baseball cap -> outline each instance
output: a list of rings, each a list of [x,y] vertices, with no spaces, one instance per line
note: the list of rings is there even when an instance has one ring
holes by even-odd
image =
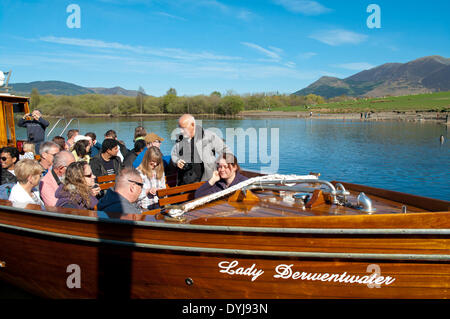
[[[156,141],[157,140],[161,141],[161,142],[165,140],[154,133],[150,133],[145,136],[145,142],[147,143],[151,143]]]

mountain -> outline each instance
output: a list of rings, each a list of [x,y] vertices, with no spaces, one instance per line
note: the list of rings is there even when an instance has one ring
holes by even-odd
[[[58,95],[72,95],[93,94],[114,95],[137,96],[138,91],[134,90],[127,90],[120,87],[108,88],[89,88],[76,85],[71,83],[60,81],[34,81],[36,82],[24,83],[11,83],[12,91],[17,94],[30,95],[33,88],[37,89],[41,95],[49,94]]]
[[[439,56],[428,56],[405,63],[387,63],[371,69],[360,72],[344,79],[332,77],[324,76],[307,87],[296,92],[293,94],[300,95],[315,94],[320,95],[326,98],[330,98],[342,95],[353,96],[360,96],[377,97],[389,95],[402,95],[441,91],[446,91],[450,90],[450,59]]]

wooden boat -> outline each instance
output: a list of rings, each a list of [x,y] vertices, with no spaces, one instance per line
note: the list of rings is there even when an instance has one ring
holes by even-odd
[[[98,211],[84,211],[49,207],[44,211],[37,207],[15,208],[7,201],[0,202],[0,255],[3,266],[0,270],[0,279],[8,282],[40,296],[51,298],[95,298],[114,297],[137,298],[399,298],[450,298],[450,219],[449,202],[357,185],[341,183],[349,191],[348,202],[355,203],[357,194],[362,191],[370,197],[377,212],[368,214],[355,207],[330,204],[325,196],[312,197],[305,203],[289,200],[289,192],[262,189],[217,200],[188,212],[181,218],[172,218],[158,210],[139,215],[106,213]],[[171,202],[188,197],[198,185],[172,187],[160,194],[163,202]]]
[[[330,182],[310,179],[292,183],[279,182],[252,184],[229,195],[192,209],[177,217],[170,214],[176,208],[187,208],[186,203],[193,203],[193,192],[200,184],[172,187],[158,192],[163,209],[138,214],[122,214],[48,207],[44,209],[31,205],[24,208],[13,207],[9,201],[0,201],[0,279],[37,295],[48,298],[175,298],[179,299],[210,298],[292,299],[325,298],[450,298],[450,202],[343,182]],[[253,172],[242,172],[249,177],[257,177]],[[107,187],[111,186],[112,180],[105,180]]]

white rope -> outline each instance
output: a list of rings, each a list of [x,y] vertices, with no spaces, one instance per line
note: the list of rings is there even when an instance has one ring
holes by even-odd
[[[283,183],[287,180],[300,180],[298,181],[304,180],[319,179],[314,175],[289,175],[273,174],[269,175],[254,177],[246,180],[226,189],[197,199],[189,202],[181,206],[181,208],[175,208],[171,209],[166,213],[171,217],[176,218],[193,209],[232,193],[249,185],[259,183],[266,181],[274,181],[277,183]],[[263,186],[260,184],[261,188]]]

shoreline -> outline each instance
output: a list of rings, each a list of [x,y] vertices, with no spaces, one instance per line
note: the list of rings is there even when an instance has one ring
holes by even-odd
[[[409,121],[419,122],[424,121],[441,122],[444,124],[450,125],[448,118],[448,112],[408,111],[398,112],[400,111],[389,111],[366,113],[327,113],[315,112],[305,111],[286,112],[284,111],[244,111],[234,116],[228,116],[213,114],[192,114],[198,118],[230,119],[237,118],[307,118],[312,119],[337,120],[356,120],[375,121],[386,120]],[[122,114],[118,115],[108,114],[92,114],[88,116],[81,116],[75,117],[80,119],[99,118],[159,118],[178,118],[183,114]],[[60,118],[63,116],[46,116],[49,118]]]
[[[312,116],[309,111],[307,112],[302,112],[266,111],[245,111],[240,114],[240,117],[257,118],[305,118],[316,119],[333,120],[337,119],[342,120],[356,120],[375,121],[386,120],[409,121],[415,121],[419,122],[424,121],[441,122],[444,124],[450,125],[448,118],[448,112],[404,111],[405,112],[389,111],[366,113],[328,113],[312,112]]]

